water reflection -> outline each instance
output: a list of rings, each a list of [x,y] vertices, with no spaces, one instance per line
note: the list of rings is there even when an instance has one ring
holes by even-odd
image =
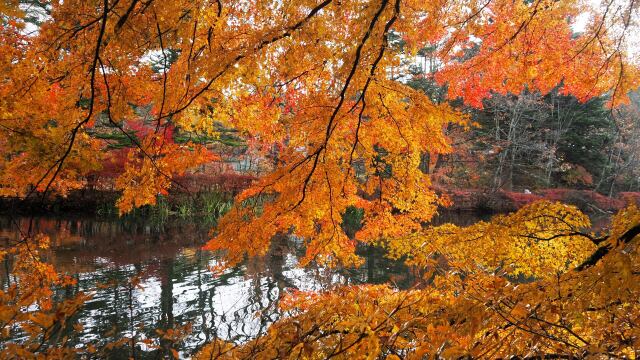
[[[45,255],[59,271],[74,276],[78,283],[72,288],[58,289],[55,295],[61,298],[75,295],[80,291],[92,293],[93,297],[75,317],[83,325],[81,330],[67,335],[74,344],[91,344],[97,348],[120,340],[121,344],[110,351],[110,358],[159,358],[167,356],[173,347],[182,357],[191,354],[204,344],[216,338],[242,343],[265,332],[268,326],[282,315],[278,302],[282,294],[291,289],[318,290],[349,284],[392,282],[403,288],[413,281],[409,270],[402,263],[386,260],[379,250],[367,248],[360,251],[366,261],[363,267],[356,269],[330,269],[314,266],[299,269],[296,264],[303,251],[301,243],[292,238],[277,238],[266,257],[250,259],[220,276],[213,276],[209,268],[218,264],[219,256],[199,249],[208,238],[209,225],[185,221],[175,221],[152,225],[147,222],[124,220],[112,221],[84,218],[37,218],[32,221],[33,231],[47,233],[51,238],[52,249]],[[192,328],[183,342],[176,344],[161,340],[157,330],[176,329],[189,324]],[[0,218],[0,242],[17,239],[18,231],[7,218]],[[9,284],[11,267],[7,258],[0,280],[4,289]],[[28,219],[18,219],[22,227],[28,226]]]

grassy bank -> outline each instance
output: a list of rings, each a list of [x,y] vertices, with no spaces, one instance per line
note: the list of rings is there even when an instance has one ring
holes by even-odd
[[[30,215],[72,215],[76,214],[89,215],[106,218],[115,218],[119,216],[116,204],[119,194],[115,192],[87,190],[81,190],[70,193],[65,197],[56,196],[45,199],[34,197],[26,199],[10,198],[0,198],[0,214]],[[213,191],[202,191],[195,193],[173,193],[166,196],[158,195],[156,206],[146,206],[136,209],[123,216],[131,218],[146,218],[163,219],[171,217],[187,218],[192,217],[203,217],[218,218],[230,209],[233,203],[233,195],[227,192]]]

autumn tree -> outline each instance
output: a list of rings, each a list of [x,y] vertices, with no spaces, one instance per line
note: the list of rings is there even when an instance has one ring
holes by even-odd
[[[424,269],[425,286],[399,291],[386,285],[347,287],[331,293],[292,293],[282,305],[292,315],[273,325],[265,336],[240,346],[219,340],[206,346],[196,358],[247,359],[292,358],[405,358],[409,359],[442,358],[505,358],[515,355],[530,358],[634,358],[640,340],[638,328],[638,288],[637,237],[640,232],[640,211],[633,205],[614,217],[610,232],[596,235],[583,231],[589,224],[589,218],[573,207],[557,203],[540,202],[526,207],[513,214],[502,216],[464,228],[448,224],[423,230],[406,237],[389,240],[386,244],[393,257],[405,257],[408,263]]]
[[[215,137],[214,122],[232,128],[262,144],[277,145],[272,168],[236,197],[236,206],[220,222],[207,249],[226,251],[225,267],[237,264],[247,256],[265,254],[275,233],[294,233],[305,241],[306,255],[300,263],[356,265],[362,261],[354,252],[357,243],[381,243],[400,256],[417,247],[431,249],[413,260],[425,267],[432,254],[441,253],[465,276],[445,276],[428,288],[402,293],[388,287],[353,289],[294,301],[292,307],[302,313],[274,326],[272,334],[237,354],[252,357],[262,346],[272,356],[315,353],[328,356],[359,354],[468,354],[478,355],[587,352],[623,355],[635,340],[633,329],[611,339],[635,321],[623,315],[620,307],[633,306],[634,287],[618,299],[598,298],[581,309],[605,307],[619,318],[610,324],[576,320],[576,311],[565,322],[563,306],[589,287],[570,271],[592,253],[607,258],[596,263],[612,267],[610,289],[626,288],[636,272],[630,255],[619,248],[632,243],[633,207],[616,220],[606,242],[582,233],[585,216],[561,205],[543,204],[506,218],[467,229],[423,227],[448,200],[437,196],[420,165],[424,154],[437,155],[452,151],[445,129],[451,124],[468,127],[468,114],[407,85],[395,71],[429,44],[438,44],[431,55],[440,68],[434,80],[447,86],[447,97],[478,108],[489,94],[517,94],[527,88],[546,94],[562,82],[562,90],[582,101],[608,92],[611,107],[626,101],[626,92],[638,84],[638,73],[628,44],[637,20],[637,3],[610,1],[595,9],[578,0],[491,1],[445,0],[315,1],[235,1],[74,0],[61,2],[38,2],[45,10],[35,29],[26,26],[30,8],[14,1],[2,3],[0,109],[0,195],[25,198],[65,192],[84,186],[86,176],[110,157],[105,131],[119,132],[130,141],[116,186],[123,193],[117,205],[122,213],[156,201],[156,197],[179,185],[175,177],[214,158],[200,143],[175,143],[173,129],[206,131]],[[343,213],[354,207],[363,210],[363,227],[350,239],[341,226]],[[583,14],[591,19],[583,34],[576,37],[571,26]],[[559,281],[557,303],[527,297],[548,294]],[[519,274],[537,279],[532,285],[515,285],[508,278]],[[602,341],[575,329],[574,325],[607,334]],[[589,281],[600,286],[596,269],[587,271]],[[229,344],[215,343],[210,351],[226,350]],[[387,327],[401,312],[403,321]],[[617,272],[627,275],[618,283]],[[331,314],[317,310],[329,306]]]

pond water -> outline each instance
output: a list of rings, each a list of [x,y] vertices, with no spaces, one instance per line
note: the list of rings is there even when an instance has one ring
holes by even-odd
[[[136,345],[132,347],[130,341],[110,351],[110,359],[168,358],[171,347],[184,358],[215,338],[241,343],[263,334],[271,323],[282,316],[278,303],[281,295],[290,290],[326,290],[340,285],[390,282],[399,287],[409,287],[413,282],[411,271],[400,262],[387,260],[379,249],[363,248],[358,251],[365,260],[363,267],[355,269],[331,269],[315,266],[300,268],[295,264],[305,251],[301,244],[293,238],[276,238],[267,256],[249,259],[221,276],[213,276],[209,268],[218,264],[219,255],[199,249],[209,238],[210,224],[195,221],[173,220],[160,223],[138,220],[110,220],[91,218],[59,218],[44,217],[32,219],[33,230],[50,235],[52,248],[46,256],[59,272],[70,274],[77,279],[77,286],[56,291],[60,298],[73,295],[80,291],[94,295],[76,315],[83,329],[68,335],[72,344],[92,344],[97,348],[124,338],[133,338]],[[192,327],[189,334],[181,343],[164,346],[159,340],[158,330],[179,328],[188,324]],[[9,218],[0,217],[0,241],[18,238],[18,231]],[[11,281],[10,265],[6,259],[0,272],[1,285],[4,290]],[[439,220],[465,224],[477,220],[475,216],[450,215]],[[21,226],[27,226],[29,219],[17,219]],[[153,341],[159,348],[147,346]]]

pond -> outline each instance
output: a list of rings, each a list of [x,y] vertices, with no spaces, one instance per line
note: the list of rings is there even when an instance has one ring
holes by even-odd
[[[140,220],[104,219],[84,217],[70,218],[39,217],[32,220],[33,231],[49,234],[52,247],[45,258],[55,265],[58,271],[75,277],[78,283],[72,288],[58,289],[55,295],[60,298],[72,296],[80,291],[94,295],[76,315],[82,329],[67,335],[71,344],[84,345],[91,344],[98,348],[125,338],[134,339],[125,343],[109,351],[110,359],[126,359],[132,357],[139,359],[168,357],[172,347],[182,358],[192,354],[203,345],[216,338],[241,343],[263,334],[271,323],[282,316],[278,303],[281,295],[292,290],[326,290],[343,285],[390,282],[401,288],[411,286],[414,280],[411,272],[402,262],[387,260],[379,249],[369,247],[358,249],[365,262],[362,267],[355,269],[330,269],[317,266],[297,267],[297,260],[305,253],[302,244],[293,237],[276,238],[267,256],[251,259],[219,276],[214,276],[209,268],[218,264],[219,255],[199,249],[209,239],[210,223],[177,219],[160,223]],[[180,329],[188,324],[191,328],[184,341],[166,346],[159,341],[159,330]],[[8,217],[0,217],[0,241],[18,238],[18,231]],[[465,224],[477,220],[474,215],[450,215],[439,220]],[[0,272],[0,281],[4,290],[12,280],[8,259]],[[30,219],[17,219],[25,228]]]

